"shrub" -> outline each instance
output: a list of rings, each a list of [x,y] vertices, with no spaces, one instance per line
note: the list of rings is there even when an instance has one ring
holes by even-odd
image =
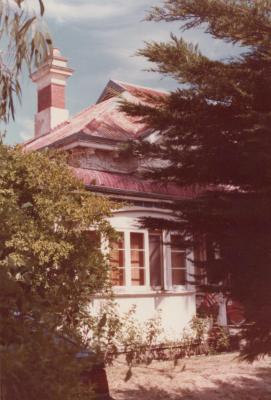
[[[208,341],[207,339],[208,346],[210,350],[210,353],[217,353],[229,350],[230,346],[230,339],[229,334],[226,327],[225,327],[214,325],[210,330],[208,336]]]

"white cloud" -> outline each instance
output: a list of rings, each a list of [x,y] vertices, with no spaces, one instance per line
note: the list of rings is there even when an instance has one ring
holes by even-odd
[[[231,45],[220,41],[215,41],[208,35],[204,35],[203,29],[191,30],[184,33],[180,31],[178,22],[168,24],[166,23],[141,22],[151,6],[159,4],[160,0],[44,0],[49,26],[57,45],[63,54],[69,58],[71,67],[75,68],[75,74],[68,84],[67,98],[71,115],[90,104],[96,101],[109,78],[133,82],[132,83],[171,90],[176,87],[176,82],[166,76],[161,80],[160,74],[143,71],[151,65],[142,57],[133,57],[137,49],[144,47],[144,41],[169,41],[169,32],[173,31],[178,36],[182,35],[186,40],[198,44],[203,53],[215,59],[235,54]],[[23,101],[21,107],[17,106],[16,123],[10,122],[6,139],[7,143],[16,143],[33,137],[34,127],[33,121],[36,105],[36,90],[25,75],[23,83]],[[38,0],[27,0],[27,4],[38,9]]]
[[[129,13],[143,5],[145,5],[150,1],[142,0],[73,0],[47,0],[45,4],[46,15],[51,18],[57,19],[58,21],[65,22],[72,20],[101,20],[124,15]]]
[[[21,119],[18,121],[17,122],[20,126],[19,135],[20,137],[23,141],[31,139],[34,135],[34,124],[33,119],[28,119],[28,118],[26,119]]]

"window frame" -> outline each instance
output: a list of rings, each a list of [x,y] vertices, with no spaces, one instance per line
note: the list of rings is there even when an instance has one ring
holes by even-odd
[[[173,281],[173,269],[178,270],[184,270],[185,272],[185,281],[187,281],[188,270],[187,265],[187,258],[188,254],[187,250],[177,249],[173,249],[172,242],[172,237],[175,236],[180,236],[178,233],[170,232],[169,236],[170,240],[170,246],[169,244],[170,250],[170,260],[169,267],[170,265],[171,283],[171,287],[174,289],[182,288],[186,288],[187,286],[187,282],[183,284],[174,284]],[[172,261],[172,254],[174,253],[178,253],[184,254],[184,262],[185,266],[183,267],[177,268],[173,268]]]
[[[143,229],[116,229],[116,232],[123,233],[124,241],[124,285],[112,285],[113,288],[119,292],[124,291],[134,292],[137,291],[145,291],[150,288],[150,279],[149,260],[149,256],[148,231]],[[132,276],[131,253],[131,233],[143,233],[144,253],[144,285],[132,285]],[[109,246],[110,249],[110,243]]]
[[[125,235],[123,231],[115,231],[123,234],[123,248],[118,248],[118,251],[123,251],[123,255],[124,259],[123,267],[118,267],[119,269],[123,269],[124,277],[123,281],[123,285],[113,285],[112,283],[112,279],[111,275],[112,271],[111,272],[110,257],[109,260],[109,269],[108,273],[109,275],[109,279],[112,285],[112,287],[122,289],[126,287],[127,274],[126,265],[126,256],[125,239]],[[110,246],[110,242],[107,243],[108,248],[108,252],[109,258],[112,249]]]
[[[186,284],[182,285],[177,285],[173,284],[172,270],[171,251],[171,236],[177,235],[180,233],[176,231],[163,231],[163,238],[165,245],[165,254],[164,256],[166,268],[164,268],[165,284],[165,290],[170,291],[187,291],[191,290],[195,291],[194,287],[191,283],[187,282]],[[183,251],[185,254],[185,264],[186,266],[185,271],[186,281],[190,275],[194,273],[193,258],[193,251],[188,249]]]
[[[155,286],[151,284],[151,278],[150,257],[150,247],[149,250],[148,258],[149,262],[149,270],[150,288],[152,291],[163,290],[165,289],[165,272],[166,266],[165,259],[164,254],[165,256],[165,248],[163,238],[163,231],[158,232],[152,231],[148,231],[148,242],[150,245],[150,236],[155,236],[159,237],[160,257],[161,255],[160,265],[160,269],[161,285],[159,285]]]
[[[194,285],[188,282],[183,285],[173,285],[171,254],[171,235],[178,235],[179,232],[162,230],[161,233],[161,266],[162,270],[161,274],[162,280],[162,287],[151,287],[150,276],[150,261],[149,240],[149,236],[157,233],[154,233],[145,229],[119,228],[115,229],[116,232],[123,233],[124,239],[124,285],[112,285],[113,290],[117,293],[124,293],[133,295],[138,293],[163,291],[166,292],[175,291],[173,292],[195,291]],[[144,285],[132,285],[131,274],[132,270],[131,263],[131,233],[143,233],[144,237]],[[189,280],[189,275],[194,273],[193,257],[194,258],[193,250],[179,250],[185,253],[185,272],[186,280]],[[106,253],[110,254],[110,245],[108,241],[102,248],[106,249]]]

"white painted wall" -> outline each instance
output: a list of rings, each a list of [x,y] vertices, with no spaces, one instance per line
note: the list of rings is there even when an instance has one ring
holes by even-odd
[[[119,307],[120,313],[124,313],[130,310],[134,306],[136,306],[135,318],[141,323],[143,323],[148,319],[156,316],[159,311],[163,328],[167,338],[176,340],[181,338],[183,330],[188,324],[196,312],[195,303],[195,293],[186,291],[182,292],[156,292],[151,291],[144,293],[137,293],[115,294],[115,300]],[[100,299],[95,299],[93,302],[94,309],[98,311],[104,300]]]

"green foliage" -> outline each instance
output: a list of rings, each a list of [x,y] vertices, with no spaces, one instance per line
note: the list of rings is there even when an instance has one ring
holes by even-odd
[[[217,320],[218,315],[219,311],[219,307],[218,304],[211,304],[213,305],[206,307],[208,306],[204,303],[202,303],[197,309],[197,313],[198,317],[203,318],[208,318],[206,317],[212,318],[215,320]]]
[[[219,353],[224,351],[228,351],[230,346],[229,334],[227,330],[227,328],[220,326],[214,325],[210,330],[208,335],[208,339],[207,341],[209,349],[209,353],[212,354]]]
[[[107,259],[101,254],[99,241],[94,241],[90,229],[95,229],[98,235],[108,238],[113,234],[112,229],[106,220],[116,206],[104,198],[93,195],[74,177],[66,164],[63,156],[47,153],[25,153],[19,148],[10,148],[1,144],[0,149],[0,334],[1,395],[3,400],[59,399],[86,399],[91,390],[80,383],[80,375],[85,367],[84,362],[76,360],[76,354],[85,346],[84,333],[81,329],[84,320],[88,318],[88,307],[92,295],[107,288]]]
[[[112,364],[115,359],[121,354],[125,354],[126,363],[130,369],[133,364],[144,363],[148,363],[153,359],[153,355],[151,355],[152,349],[160,344],[162,336],[164,332],[161,325],[161,320],[159,312],[155,317],[147,319],[144,324],[139,322],[136,317],[136,308],[132,307],[125,313],[120,313],[117,305],[113,299],[105,301],[99,312],[89,316],[88,324],[84,327],[88,335],[87,346],[95,350],[96,354],[101,355],[107,364]]]
[[[190,324],[191,331],[194,332],[195,339],[201,343],[203,343],[206,339],[206,337],[210,328],[211,323],[211,319],[207,318],[200,318],[196,316],[194,316],[191,321]]]
[[[197,355],[205,355],[214,354],[230,350],[230,345],[229,334],[227,328],[219,326],[213,324],[212,318],[201,318],[197,316],[194,316],[189,323],[189,327],[183,330],[179,340],[173,342],[168,340],[163,343],[164,350],[162,359],[172,359],[176,363],[178,359],[186,358]]]
[[[239,55],[225,60],[212,60],[202,54],[196,46],[174,36],[166,43],[149,42],[139,53],[152,62],[158,72],[173,77],[180,85],[176,91],[156,100],[154,96],[142,105],[123,103],[122,109],[132,115],[141,117],[151,130],[160,133],[159,141],[154,144],[144,141],[133,147],[136,156],[152,158],[156,167],[147,171],[147,176],[165,182],[173,182],[186,186],[193,186],[198,197],[177,203],[174,209],[176,217],[175,229],[179,229],[187,246],[198,247],[198,238],[206,238],[207,260],[196,259],[195,265],[206,269],[210,285],[208,290],[217,290],[238,300],[245,306],[247,327],[243,332],[247,344],[243,352],[245,357],[252,359],[258,355],[271,354],[270,328],[271,324],[271,254],[270,250],[271,232],[271,214],[270,210],[271,192],[271,107],[270,103],[271,89],[271,5],[269,1],[229,0],[165,0],[163,6],[152,9],[148,19],[158,21],[179,21],[182,30],[199,27],[216,39],[220,39],[239,46]],[[161,226],[162,221],[145,220],[148,226]]]
[[[27,0],[0,0],[0,41],[1,45],[0,68],[0,95],[1,99],[0,110],[0,121],[8,122],[10,115],[14,118],[15,109],[14,98],[21,98],[21,73],[24,66],[26,67],[29,73],[31,73],[32,67],[36,67],[45,60],[52,50],[52,40],[45,26],[42,22],[42,17],[44,13],[44,5],[42,0],[35,0],[34,4]],[[36,2],[36,8],[31,8]]]

